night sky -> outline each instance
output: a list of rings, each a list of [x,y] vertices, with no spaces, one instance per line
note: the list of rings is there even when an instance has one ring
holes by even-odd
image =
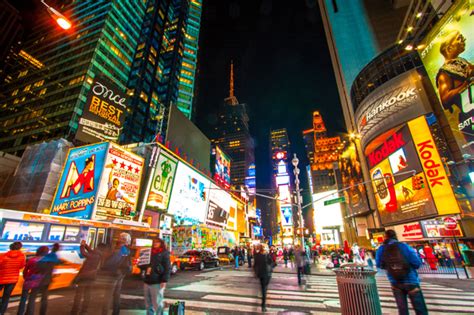
[[[273,1],[269,0],[204,0],[200,45],[196,124],[209,136],[216,121],[217,108],[221,105],[229,90],[230,59],[234,60],[235,84],[235,94],[240,103],[246,103],[250,120],[250,130],[256,142],[257,188],[266,189],[271,188],[271,169],[269,147],[269,139],[270,129],[288,128],[292,149],[300,158],[300,169],[304,170],[307,160],[301,131],[311,127],[312,111],[319,109],[322,113],[330,134],[343,131],[344,123],[331,62],[318,5],[316,0]],[[307,190],[305,171],[303,173],[303,188]]]

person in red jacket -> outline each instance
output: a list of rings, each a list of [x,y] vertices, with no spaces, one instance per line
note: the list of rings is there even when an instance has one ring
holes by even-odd
[[[20,270],[25,266],[26,260],[25,255],[21,252],[22,244],[21,242],[15,242],[10,245],[10,251],[0,256],[0,290],[3,290],[3,294],[2,301],[0,309],[0,314],[2,315],[6,312],[11,294],[17,282],[18,282]]]

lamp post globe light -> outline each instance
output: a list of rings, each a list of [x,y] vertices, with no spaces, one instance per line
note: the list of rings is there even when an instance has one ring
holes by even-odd
[[[51,6],[47,4],[46,4],[44,0],[41,0],[41,3],[46,6],[47,10],[50,15],[56,22],[59,26],[65,30],[67,30],[71,28],[72,24],[67,18],[58,11]]]
[[[298,168],[299,160],[297,157],[296,152],[293,157],[292,162],[294,168],[293,172],[295,176],[296,199],[298,209],[299,227],[301,231],[301,244],[304,248],[305,245],[304,240],[304,234],[303,232],[304,230],[302,213],[301,202],[300,188],[299,185],[300,184],[299,177],[300,169]]]

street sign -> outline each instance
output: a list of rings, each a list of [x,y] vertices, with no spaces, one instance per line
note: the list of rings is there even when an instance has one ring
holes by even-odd
[[[456,218],[452,217],[445,217],[444,220],[444,224],[445,228],[451,230],[455,230],[457,227],[457,222]]]
[[[329,200],[324,201],[324,205],[326,206],[337,203],[344,203],[345,201],[345,197],[341,197],[337,198]]]

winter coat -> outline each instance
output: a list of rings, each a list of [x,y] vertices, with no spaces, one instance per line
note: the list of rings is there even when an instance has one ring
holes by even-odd
[[[295,252],[295,258],[296,266],[299,267],[304,267],[305,263],[305,252],[300,250]]]
[[[104,262],[101,268],[101,274],[108,276],[125,276],[131,273],[132,269],[131,261],[130,256],[130,250],[124,245],[112,252],[109,256],[104,259]]]
[[[384,247],[389,244],[398,243],[401,252],[406,261],[410,266],[410,270],[405,278],[401,280],[394,279],[391,275],[387,273],[389,281],[393,284],[420,284],[419,280],[417,270],[422,264],[422,262],[415,250],[407,244],[399,242],[396,240],[390,239],[384,243],[384,245],[380,246],[376,253],[376,264],[377,268],[383,269],[384,267],[383,255],[384,251]]]
[[[26,260],[25,255],[19,250],[11,250],[6,253],[0,256],[0,284],[10,284],[18,282],[20,270],[25,266]]]
[[[23,271],[24,282],[23,285],[23,289],[28,289],[26,290],[37,288],[43,280],[44,276],[41,272],[38,267],[38,262],[43,258],[40,256],[36,256],[34,257],[29,259],[26,263],[26,265]]]
[[[271,277],[272,269],[273,262],[271,258],[268,254],[256,253],[255,252],[254,259],[254,269],[256,277],[262,279],[267,279]]]
[[[170,255],[169,251],[164,250],[162,251],[152,252],[150,260],[150,264],[140,267],[145,271],[144,282],[147,284],[157,284],[164,283],[168,282],[170,275]]]
[[[102,252],[96,249],[94,250],[90,248],[87,244],[83,244],[80,248],[81,255],[86,258],[80,270],[76,279],[77,281],[86,280],[95,280],[96,278],[98,269],[99,269],[102,257]]]

